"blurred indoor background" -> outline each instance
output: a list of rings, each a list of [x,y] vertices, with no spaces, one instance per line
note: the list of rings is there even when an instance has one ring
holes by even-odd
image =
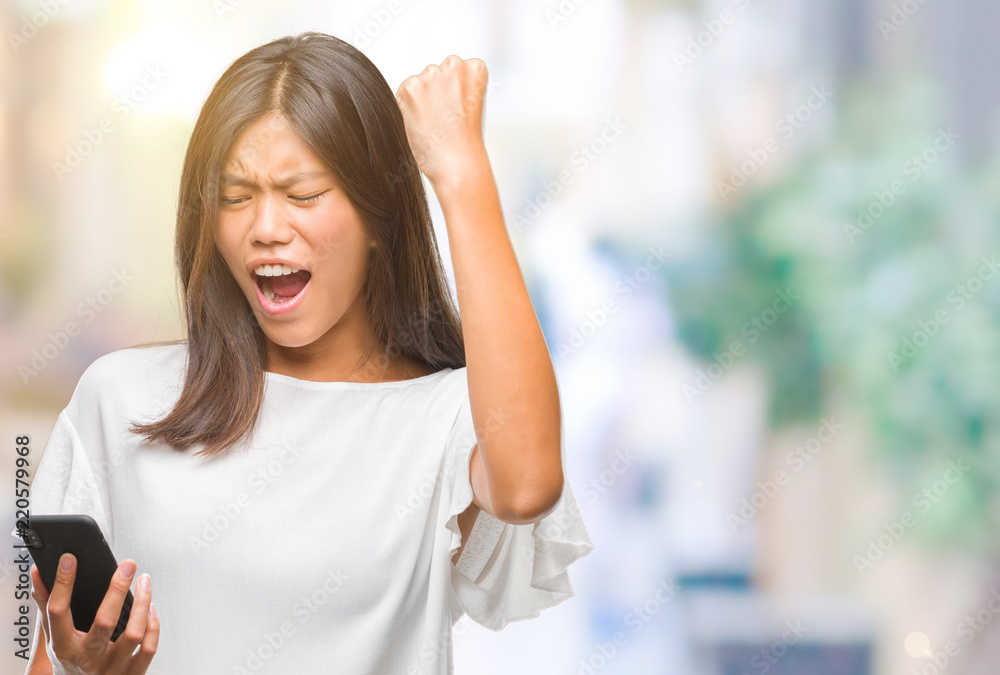
[[[376,64],[392,87],[452,53],[485,60],[492,78],[486,108],[486,138],[511,237],[556,365],[563,405],[567,473],[596,550],[569,568],[576,597],[495,634],[464,619],[454,629],[457,674],[885,675],[993,674],[1000,659],[1000,497],[1000,321],[999,4],[985,0],[488,0],[380,0],[351,3],[313,0],[4,0],[0,13],[0,347],[5,521],[13,527],[15,437],[30,435],[34,465],[81,372],[98,356],[125,346],[184,335],[171,247],[181,162],[201,102],[229,63],[253,47],[285,34],[316,29],[352,42]],[[0,606],[10,633],[18,575],[8,548],[0,569]],[[451,265],[441,213],[431,191],[432,211],[449,274]],[[6,638],[0,671],[23,670]]]

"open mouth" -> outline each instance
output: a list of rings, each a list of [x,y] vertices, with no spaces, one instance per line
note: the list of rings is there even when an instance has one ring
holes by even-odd
[[[311,273],[306,270],[297,270],[286,265],[276,264],[258,266],[254,271],[253,276],[262,306],[267,310],[272,312],[284,309],[291,309],[301,298],[311,278]]]

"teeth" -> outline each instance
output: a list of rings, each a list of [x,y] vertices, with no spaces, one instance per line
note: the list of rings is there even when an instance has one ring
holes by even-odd
[[[257,276],[278,276],[287,275],[299,272],[300,268],[295,268],[287,265],[279,264],[265,264],[257,267],[254,271]]]

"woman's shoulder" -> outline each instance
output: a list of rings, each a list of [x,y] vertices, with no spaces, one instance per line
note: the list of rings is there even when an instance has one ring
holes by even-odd
[[[187,341],[151,343],[118,349],[98,357],[83,371],[73,395],[73,399],[106,399],[110,396],[126,400],[145,390],[155,389],[182,381],[187,353]]]
[[[148,371],[151,367],[171,370],[183,368],[187,353],[187,341],[172,341],[168,342],[147,343],[118,349],[105,354],[95,359],[85,371],[83,377],[103,378],[112,377],[125,377],[136,372],[136,368]]]

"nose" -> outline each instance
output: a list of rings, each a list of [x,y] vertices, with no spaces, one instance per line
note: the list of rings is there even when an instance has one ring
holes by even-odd
[[[289,243],[293,235],[293,231],[283,207],[280,198],[270,193],[264,192],[255,205],[250,234],[252,243],[266,245]]]

